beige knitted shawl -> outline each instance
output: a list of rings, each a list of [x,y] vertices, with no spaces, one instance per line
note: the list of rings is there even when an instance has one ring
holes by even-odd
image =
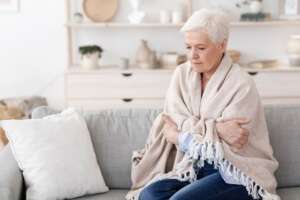
[[[195,134],[190,151],[183,155],[175,145],[168,143],[163,135],[162,129],[164,124],[161,113],[155,120],[152,127],[144,149],[134,152],[132,159],[132,186],[131,191],[127,194],[126,199],[131,200],[138,200],[139,193],[146,186],[155,181],[167,178],[174,178],[179,180],[192,182],[197,179],[193,166],[202,167],[205,160],[214,164],[215,167],[220,168],[244,185],[250,195],[256,200],[259,196],[266,200],[277,200],[281,198],[276,195],[276,188],[277,184],[274,173],[279,164],[273,156],[273,151],[269,141],[269,137],[262,105],[257,90],[253,81],[238,65],[233,64],[229,56],[225,55],[221,63],[209,81],[202,96],[201,93],[201,78],[200,73],[193,71],[190,63],[188,62],[178,67],[174,73],[167,93],[163,112],[170,116],[177,124],[179,130],[185,132],[187,131]],[[230,146],[219,138],[216,132],[215,123],[220,120],[230,119],[238,117],[246,117],[251,119],[251,122],[245,126],[250,132],[249,139],[247,145],[238,151],[233,151]]]

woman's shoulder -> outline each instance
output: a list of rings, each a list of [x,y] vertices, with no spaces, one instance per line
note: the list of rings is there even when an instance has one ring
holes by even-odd
[[[188,75],[192,72],[192,69],[189,61],[186,62],[181,64],[176,67],[173,73],[173,76],[178,77],[184,77]]]
[[[236,83],[240,85],[240,86],[244,86],[255,87],[255,83],[252,77],[238,64],[234,63],[231,70],[230,75],[231,76],[235,79]]]
[[[183,73],[191,69],[191,66],[189,61],[186,62],[179,65],[175,68],[175,72],[179,73]]]

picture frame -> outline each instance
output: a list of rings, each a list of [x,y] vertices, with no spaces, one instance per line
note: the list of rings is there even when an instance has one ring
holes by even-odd
[[[300,0],[280,0],[279,8],[280,12],[280,19],[291,20],[299,20],[300,18]]]
[[[18,12],[19,10],[19,0],[0,0],[0,13],[5,12]]]

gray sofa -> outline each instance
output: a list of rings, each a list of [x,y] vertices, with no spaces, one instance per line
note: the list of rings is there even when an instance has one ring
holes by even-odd
[[[135,109],[133,110],[105,110],[97,112],[86,112],[84,115],[88,125],[97,157],[105,180],[110,190],[108,193],[77,198],[79,200],[123,200],[130,186],[130,159],[132,151],[143,147],[149,130],[153,121],[160,111],[155,109]],[[265,107],[267,120],[271,141],[274,148],[276,158],[279,160],[280,168],[276,173],[279,183],[278,192],[283,200],[300,200],[300,105],[298,106],[269,106]],[[17,200],[25,198],[24,182],[20,171],[8,145],[0,154],[0,200]],[[46,107],[40,107],[33,111],[33,117],[36,118],[50,114],[54,112]]]

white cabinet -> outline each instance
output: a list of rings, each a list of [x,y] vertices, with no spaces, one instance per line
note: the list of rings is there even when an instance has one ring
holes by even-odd
[[[70,72],[66,73],[65,81],[66,91],[66,98],[67,106],[79,107],[85,109],[91,110],[109,108],[153,108],[162,107],[168,85],[172,74],[172,70],[133,70],[129,71],[113,70],[100,70],[96,72]]]
[[[94,110],[112,108],[162,108],[165,96],[172,74],[172,70],[129,70],[123,71],[115,69],[117,70],[80,71],[75,72],[69,71],[66,75],[66,98],[67,106],[77,107],[90,110]],[[300,70],[288,71],[263,71],[254,73],[253,77],[264,104],[300,104]]]
[[[262,99],[264,104],[300,104],[300,71],[279,71],[281,72],[275,71],[266,71],[264,72],[260,72],[253,76],[252,76],[256,84],[259,93]]]

